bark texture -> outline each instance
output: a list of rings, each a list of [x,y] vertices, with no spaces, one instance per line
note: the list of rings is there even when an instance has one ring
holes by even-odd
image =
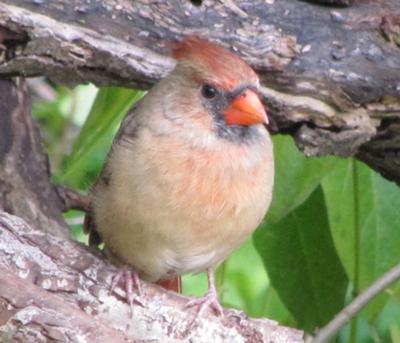
[[[12,80],[0,80],[0,208],[23,218],[34,226],[41,227],[48,232],[65,237],[69,237],[69,230],[63,219],[61,211],[63,205],[55,187],[50,182],[47,156],[43,152],[39,131],[33,121],[31,114],[31,103],[26,84],[21,78]]]
[[[217,317],[210,313],[195,319],[195,312],[184,308],[188,299],[175,293],[168,293],[155,285],[143,284],[143,300],[145,306],[134,305],[132,311],[124,300],[124,292],[118,288],[111,294],[110,287],[112,275],[116,272],[116,268],[103,259],[100,254],[77,242],[53,236],[42,231],[34,230],[18,217],[0,211],[0,315],[0,342],[7,342],[139,342],[243,342],[260,343],[264,342],[287,343],[303,342],[303,335],[301,331],[280,326],[275,322],[265,319],[249,319],[244,313],[234,310],[224,310],[225,317]]]
[[[342,156],[355,155],[392,180],[400,182],[399,132],[400,103],[400,12],[398,0],[365,1],[323,0],[309,2],[288,0],[244,0],[196,1],[180,0],[158,1],[151,0],[125,1],[106,0],[102,1],[68,0],[49,1],[33,0],[1,0],[0,5],[0,23],[4,52],[0,59],[0,76],[21,75],[32,76],[45,74],[57,82],[70,83],[90,81],[100,85],[117,85],[147,88],[170,71],[174,63],[168,56],[168,42],[186,35],[197,34],[218,42],[236,51],[258,71],[262,79],[264,100],[269,110],[272,131],[292,134],[300,148],[308,155],[320,155],[333,154]]]

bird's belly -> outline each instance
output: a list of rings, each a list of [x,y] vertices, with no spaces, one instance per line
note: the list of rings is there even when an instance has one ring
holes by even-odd
[[[134,159],[125,155],[114,154],[112,164],[119,167],[111,171],[112,178],[108,189],[95,195],[95,217],[97,229],[111,252],[123,263],[132,265],[140,271],[143,278],[151,281],[189,272],[199,272],[222,261],[252,233],[261,221],[270,203],[273,183],[273,163],[271,151],[267,151],[260,159],[261,163],[245,171],[214,163],[198,156],[194,159],[190,156],[174,156],[162,164],[158,162],[162,160],[161,156],[148,154],[136,155]],[[159,146],[154,151],[161,153]]]
[[[189,217],[179,212],[173,213],[170,209],[160,210],[160,206],[155,199],[151,200],[153,207],[143,208],[143,198],[140,205],[132,203],[119,204],[117,208],[122,211],[110,210],[114,214],[103,221],[102,236],[112,254],[125,264],[132,265],[141,272],[143,278],[151,281],[191,272],[199,272],[217,264],[223,260],[249,236],[259,223],[264,215],[267,203],[265,202],[263,208],[250,208],[228,216],[201,218],[203,212],[193,213]]]

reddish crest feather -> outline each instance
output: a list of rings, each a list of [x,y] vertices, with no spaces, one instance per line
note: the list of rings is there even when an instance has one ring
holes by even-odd
[[[220,46],[195,36],[191,36],[181,41],[172,45],[172,56],[179,62],[183,62],[191,64],[200,74],[199,76],[205,79],[210,79],[218,84],[217,85],[227,90],[233,90],[240,84],[245,84],[258,83],[258,77],[248,64],[235,54],[228,50]]]

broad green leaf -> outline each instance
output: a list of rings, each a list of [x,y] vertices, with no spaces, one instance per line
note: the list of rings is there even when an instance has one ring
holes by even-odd
[[[292,138],[288,136],[275,136],[273,140],[274,145],[275,165],[275,182],[273,198],[267,217],[269,222],[277,222],[306,200],[309,196],[320,183],[322,179],[332,168],[335,160],[332,158],[307,158],[298,149],[293,142]]]
[[[336,248],[349,278],[352,281],[356,294],[366,288],[381,275],[400,261],[400,190],[395,184],[388,181],[362,163],[351,159],[338,161],[336,169],[323,180],[323,187],[327,203],[329,220]],[[387,296],[382,296],[368,307],[369,317],[375,315],[383,306]]]
[[[264,309],[262,313],[262,316],[270,319],[275,320],[281,324],[286,326],[293,327],[299,326],[296,321],[282,302],[273,286],[270,285],[266,290],[262,297],[257,300],[264,305]]]
[[[207,289],[207,275],[204,271],[203,273],[193,274],[187,274],[182,276],[182,283],[183,285],[182,290],[184,295],[201,297],[202,296],[206,293]]]
[[[353,166],[354,160],[350,159],[339,159],[333,171],[323,179],[322,184],[328,211],[328,216],[334,242],[340,258],[350,280],[354,282],[356,249],[355,238],[356,233],[355,226],[355,199],[353,177]]]
[[[400,343],[400,326],[398,326],[395,324],[393,324],[390,329],[391,335],[392,343]]]
[[[270,280],[282,301],[303,328],[310,331],[327,323],[343,306],[348,282],[346,275],[335,250],[330,231],[324,197],[321,187],[317,187],[306,201],[277,223],[267,221],[266,225],[257,231],[255,237],[255,244],[266,266]]]
[[[92,85],[80,85],[71,90],[60,86],[53,88],[49,88],[48,92],[53,95],[58,95],[50,101],[33,102],[33,114],[36,120],[38,120],[41,126],[41,132],[45,142],[47,152],[50,158],[52,170],[59,172],[60,163],[69,146],[69,140],[70,134],[75,125],[80,123],[82,118],[86,118],[97,92],[97,88]]]
[[[396,284],[392,286],[393,292],[392,294],[395,299],[400,302],[400,282],[397,282]]]
[[[241,309],[251,316],[262,316],[263,303],[258,301],[260,293],[265,295],[265,288],[268,284],[268,279],[261,259],[253,244],[253,240],[249,239],[236,251],[231,255],[227,261],[218,268],[217,273],[217,282],[220,295],[220,299],[224,305]]]
[[[385,339],[382,341],[389,341],[386,336],[390,336],[390,332],[393,332],[393,330],[400,329],[400,303],[394,298],[390,298],[388,302],[386,303],[384,308],[380,311],[379,316],[376,320],[373,321],[373,327],[376,331],[378,336]],[[400,334],[400,330],[398,333]]]
[[[61,176],[61,182],[74,183],[79,176],[83,171],[83,166],[87,158],[95,153],[96,149],[104,145],[105,140],[109,145],[118,126],[123,117],[132,106],[144,93],[137,90],[113,87],[100,89],[98,93],[89,115],[78,136],[75,140],[73,146],[71,153],[65,161],[65,168]]]

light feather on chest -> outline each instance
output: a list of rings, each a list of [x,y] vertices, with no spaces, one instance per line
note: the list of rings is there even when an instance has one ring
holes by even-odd
[[[178,140],[174,142],[169,141],[167,146],[160,140],[154,145],[148,146],[145,153],[138,157],[137,165],[147,166],[141,171],[149,177],[161,194],[167,194],[166,205],[172,210],[183,208],[194,216],[200,215],[205,219],[212,219],[227,215],[231,216],[240,212],[242,208],[248,206],[259,194],[266,178],[268,160],[258,151],[252,151],[248,147],[230,146],[224,146],[213,151],[208,150],[182,149]]]

